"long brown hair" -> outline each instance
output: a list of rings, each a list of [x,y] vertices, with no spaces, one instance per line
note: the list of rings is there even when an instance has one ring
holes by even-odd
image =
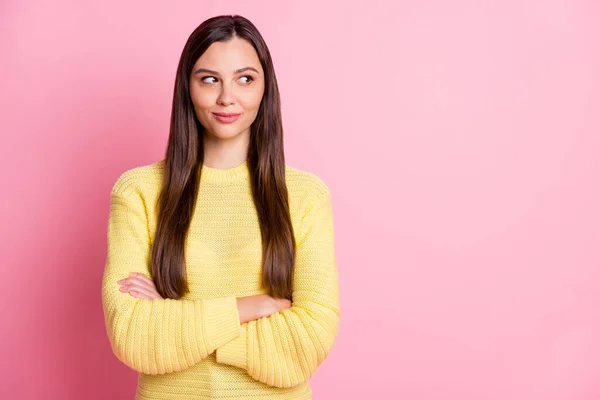
[[[185,45],[177,68],[162,190],[158,199],[158,219],[151,260],[153,278],[158,292],[164,298],[178,299],[189,290],[185,275],[185,256],[184,247],[199,189],[199,180],[204,157],[204,128],[197,119],[189,91],[189,79],[194,64],[213,42],[226,41],[238,37],[250,42],[258,54],[265,76],[265,88],[257,116],[251,127],[247,158],[253,197],[260,224],[262,243],[262,285],[272,297],[291,299],[292,278],[296,246],[289,208],[287,187],[285,181],[285,163],[279,90],[269,50],[258,30],[248,19],[238,15],[224,15],[207,19],[192,32]]]

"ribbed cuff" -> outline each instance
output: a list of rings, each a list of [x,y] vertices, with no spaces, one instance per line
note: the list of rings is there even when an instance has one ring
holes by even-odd
[[[207,342],[211,349],[215,349],[240,335],[241,327],[239,317],[239,312],[237,306],[237,301],[235,297],[220,297],[222,298],[206,299],[202,300],[205,329],[207,336]]]
[[[247,367],[247,324],[241,324],[241,332],[239,336],[216,349],[216,361],[219,363],[231,365],[239,368],[246,369]]]

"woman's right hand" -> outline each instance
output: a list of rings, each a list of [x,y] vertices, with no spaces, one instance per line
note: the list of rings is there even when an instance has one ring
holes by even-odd
[[[275,298],[269,296],[270,300],[268,303],[270,303],[269,306],[266,311],[266,315],[263,316],[268,316],[276,312],[278,312],[282,311],[291,307],[291,301],[287,299],[283,299]]]
[[[237,298],[237,304],[240,317],[240,323],[244,323],[253,320],[269,316],[274,313],[282,311],[291,307],[291,301],[287,299],[277,299],[265,294],[259,294],[261,295],[256,295]]]

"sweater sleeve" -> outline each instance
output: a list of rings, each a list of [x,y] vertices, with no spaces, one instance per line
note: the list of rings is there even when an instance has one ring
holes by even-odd
[[[329,190],[325,187],[319,198],[304,216],[301,231],[305,232],[299,242],[297,250],[293,283],[292,306],[288,309],[257,320],[253,320],[242,324],[241,335],[216,349],[216,362],[232,365],[246,370],[251,377],[268,385],[283,388],[292,387],[308,380],[328,355],[333,345],[338,332],[340,310],[339,301],[338,275],[334,252],[334,237],[332,207]]]
[[[106,261],[102,284],[102,300],[106,329],[112,350],[120,361],[133,369],[146,374],[161,374],[183,370],[200,362],[220,346],[238,336],[241,331],[239,316],[235,296],[209,299],[138,299],[125,292],[121,292],[118,281],[129,276],[130,272],[138,272],[150,277],[150,263],[151,247],[146,208],[143,196],[135,190],[115,190],[126,186],[117,183],[111,194],[107,236],[108,244]]]

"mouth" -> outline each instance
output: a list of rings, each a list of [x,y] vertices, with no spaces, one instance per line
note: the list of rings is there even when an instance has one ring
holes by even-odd
[[[212,113],[216,120],[223,123],[229,123],[233,122],[237,120],[241,114],[239,113]]]

